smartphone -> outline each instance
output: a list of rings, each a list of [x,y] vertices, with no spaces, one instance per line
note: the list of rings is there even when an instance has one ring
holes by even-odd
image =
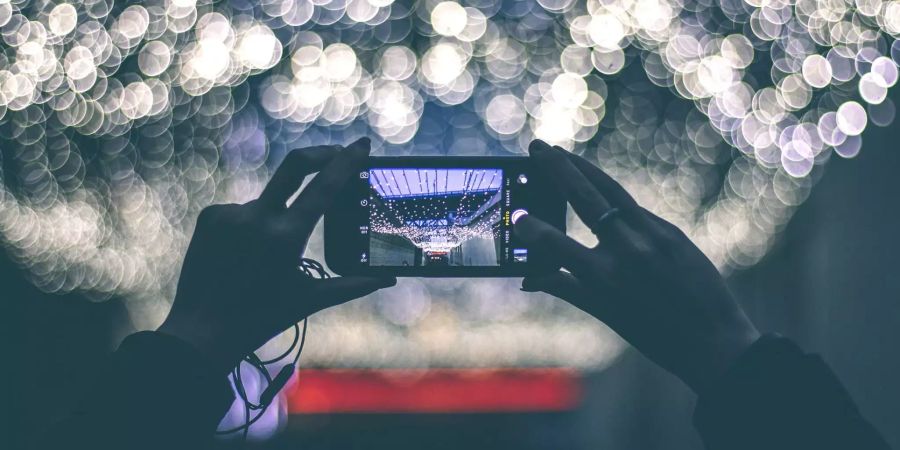
[[[511,277],[547,273],[557,269],[546,257],[520,240],[513,232],[512,223],[527,214],[533,214],[564,232],[566,204],[553,182],[542,177],[528,157],[370,157],[366,168],[349,180],[325,215],[325,259],[330,269],[341,275],[381,275],[427,277]]]

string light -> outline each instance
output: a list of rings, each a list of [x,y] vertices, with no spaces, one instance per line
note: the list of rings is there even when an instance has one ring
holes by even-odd
[[[448,252],[458,247],[467,240],[475,238],[490,239],[499,237],[500,206],[502,171],[495,169],[372,169],[369,176],[372,192],[370,228],[372,232],[400,236],[427,252]]]
[[[670,0],[603,1],[541,0],[530,2],[394,2],[390,0],[225,2],[186,0],[48,2],[0,0],[0,238],[39,288],[48,292],[81,292],[96,299],[123,296],[136,327],[147,329],[159,325],[173,296],[181,261],[200,209],[214,202],[246,202],[256,197],[288,150],[305,146],[348,143],[361,136],[372,136],[374,154],[522,155],[531,139],[540,138],[594,160],[651,210],[680,226],[723,271],[751,266],[764,257],[797,207],[805,201],[829,160],[859,155],[866,127],[891,125],[897,111],[888,93],[898,79],[900,3],[872,0],[852,2],[763,0],[705,2]],[[406,281],[388,295],[416,297],[422,315],[396,323],[374,306],[358,305],[324,313],[321,345],[309,348],[311,364],[393,366],[532,364],[600,368],[622,348],[602,326],[560,306],[520,296],[513,281]],[[589,243],[591,234],[575,221],[568,226],[573,237]],[[313,237],[310,252],[321,252],[321,239]]]

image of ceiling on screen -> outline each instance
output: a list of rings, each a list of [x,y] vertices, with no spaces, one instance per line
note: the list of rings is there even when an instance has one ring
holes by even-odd
[[[451,169],[380,168],[370,170],[370,237],[369,260],[372,266],[499,266],[500,244],[501,199],[503,172],[499,169]]]

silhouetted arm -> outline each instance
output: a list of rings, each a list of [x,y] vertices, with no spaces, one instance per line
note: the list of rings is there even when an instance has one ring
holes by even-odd
[[[38,439],[40,449],[74,448],[111,449],[153,449],[204,448],[208,446],[218,423],[234,398],[226,376],[213,368],[206,356],[179,339],[159,332],[140,332],[127,337],[110,357],[107,365],[97,368],[96,379],[73,414],[63,422],[54,425]]]
[[[553,274],[524,278],[522,290],[541,291],[560,297],[604,322],[646,356],[681,379],[700,395],[695,421],[710,450],[886,449],[883,439],[861,416],[838,380],[818,357],[805,354],[788,340],[763,337],[736,302],[718,270],[679,228],[641,207],[622,186],[593,164],[560,148],[535,140],[529,149],[536,166],[557,183],[569,204],[600,241],[590,249],[536,217],[526,216],[514,223],[518,236],[553,259],[565,269]]]
[[[805,353],[787,338],[766,335],[751,346],[720,379],[700,394],[694,417],[695,425],[709,450],[792,449],[834,449],[881,450],[889,448],[883,438],[861,415],[843,386],[820,357]]]
[[[314,313],[396,284],[393,277],[337,277],[313,280],[297,268],[313,229],[349,177],[365,167],[371,144],[363,138],[344,148],[332,145],[291,151],[258,198],[245,204],[213,205],[201,212],[184,261],[174,302],[166,319],[156,332],[135,333],[124,340],[106,368],[98,369],[98,381],[77,413],[54,429],[49,439],[57,444],[41,448],[192,449],[207,445],[233,397],[226,376],[241,360],[283,330]],[[319,172],[290,204],[286,204],[301,187],[304,178]]]

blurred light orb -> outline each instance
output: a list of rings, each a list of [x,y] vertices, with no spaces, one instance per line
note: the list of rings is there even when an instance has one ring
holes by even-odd
[[[393,324],[401,326],[411,326],[427,315],[430,310],[432,301],[429,291],[420,280],[412,279],[405,279],[395,286],[395,295],[388,298],[380,298],[377,304],[379,313]]]
[[[263,70],[271,68],[280,60],[282,53],[282,44],[275,36],[270,28],[260,25],[255,25],[248,30],[242,33],[237,48],[237,52],[242,61],[250,68],[254,70]]]
[[[783,105],[787,106],[787,109],[794,111],[799,110],[807,106],[812,98],[812,93],[810,87],[800,74],[791,74],[782,79],[777,86],[777,93]]]
[[[465,8],[458,3],[451,1],[444,1],[436,5],[431,12],[431,22],[434,29],[438,34],[445,36],[457,36],[465,29],[468,22],[468,16]]]
[[[68,3],[60,3],[51,10],[48,19],[48,23],[50,31],[57,36],[63,36],[67,35],[73,31],[77,23],[77,11],[74,6]]]
[[[820,117],[817,128],[819,135],[825,144],[832,146],[841,145],[848,136],[840,130],[837,123],[837,113],[830,111]]]
[[[868,72],[861,77],[858,85],[859,93],[863,100],[870,104],[878,104],[884,101],[887,95],[888,84],[880,74],[875,72]]]
[[[825,57],[817,54],[806,56],[802,66],[802,71],[803,79],[811,86],[815,88],[824,88],[831,82],[832,74],[831,65]]]
[[[410,141],[418,128],[418,121],[421,116],[423,106],[421,97],[405,84],[392,80],[378,83],[373,90],[368,102],[369,112],[369,119],[378,134],[388,142],[396,144],[401,144]]]
[[[112,32],[118,35],[123,39],[118,40],[120,45],[126,48],[130,48],[141,39],[146,32],[149,26],[149,15],[147,11],[143,6],[137,5],[132,5],[122,11],[115,23]]]
[[[541,104],[538,110],[534,115],[536,124],[534,131],[535,136],[539,139],[543,140],[552,145],[570,146],[572,140],[577,132],[575,120],[574,121],[576,112],[561,105],[550,102],[546,102]]]
[[[429,49],[422,58],[422,64],[421,69],[426,80],[440,86],[446,86],[458,78],[464,71],[468,60],[467,56],[461,48],[456,44],[448,42],[442,42]]]
[[[609,51],[619,49],[619,44],[624,38],[626,34],[625,26],[622,23],[615,15],[608,13],[601,13],[593,16],[590,20],[589,29],[590,37],[594,44],[603,49]]]
[[[486,107],[484,117],[488,125],[495,131],[503,135],[511,135],[519,132],[525,124],[527,119],[527,115],[523,103],[518,97],[508,94],[504,94],[493,97]]]
[[[357,67],[357,58],[355,53],[352,48],[345,44],[331,44],[323,50],[321,66],[323,76],[330,81],[335,82],[346,80],[352,76]]]
[[[416,69],[417,65],[416,55],[408,47],[402,46],[390,46],[382,54],[379,63],[381,74],[384,78],[391,80],[404,80],[412,76]]]
[[[854,101],[847,101],[838,108],[836,122],[839,130],[848,136],[856,136],[862,133],[866,126],[867,122],[867,115],[865,109],[858,103]]]
[[[723,92],[735,82],[735,74],[728,60],[720,56],[716,55],[704,58],[701,62],[698,71],[698,79],[708,94],[717,94]]]
[[[64,68],[69,84],[71,91],[79,93],[84,92],[91,88],[96,80],[97,76],[96,65],[94,62],[94,56],[88,48],[81,46],[74,47],[66,54],[64,62]]]
[[[158,76],[164,72],[170,65],[172,61],[172,57],[170,49],[168,45],[161,41],[151,41],[144,45],[138,55],[138,65],[140,69],[145,75],[153,77]]]
[[[669,26],[671,21],[675,14],[673,4],[668,1],[662,0],[638,0],[632,9],[637,13],[632,17],[636,20],[639,27],[650,32],[662,32]]]
[[[858,155],[862,146],[862,140],[860,136],[849,136],[845,141],[840,144],[835,146],[835,152],[840,156],[844,158],[852,158]]]
[[[615,49],[610,51],[606,51],[598,48],[591,53],[591,60],[594,67],[599,72],[606,75],[613,75],[619,72],[624,68],[625,62],[625,53],[620,49]]]
[[[900,2],[894,1],[884,2],[884,26],[888,32],[895,35],[900,34]]]
[[[141,81],[137,81],[130,84],[123,90],[121,108],[122,113],[127,117],[132,120],[138,119],[149,114],[153,105],[153,92],[147,84]]]
[[[574,108],[580,105],[586,100],[588,92],[586,83],[583,78],[577,75],[569,73],[563,73],[556,77],[551,86],[551,91],[552,97],[555,102],[568,108]]]
[[[472,42],[477,41],[482,38],[487,31],[489,21],[479,9],[471,7],[466,7],[465,9],[467,16],[465,28],[460,33],[454,36],[459,40],[467,42]]]
[[[378,13],[379,8],[373,5],[367,0],[358,0],[347,3],[345,13],[347,17],[356,22],[366,23],[375,18]]]
[[[842,82],[848,82],[856,76],[854,65],[854,60],[852,56],[848,55],[849,51],[843,47],[837,47],[829,50],[826,57],[832,69],[832,75],[833,79]]]
[[[877,126],[884,127],[891,125],[895,118],[896,112],[896,108],[892,100],[889,98],[879,104],[869,105],[868,110],[868,116],[870,121]]]
[[[749,39],[745,36],[740,34],[731,34],[724,39],[721,45],[721,55],[727,59],[735,69],[742,69],[747,67],[753,62],[754,54],[753,46]]]
[[[898,68],[896,63],[890,58],[882,56],[873,61],[871,67],[871,72],[880,75],[886,87],[891,87],[895,85],[898,79]]]
[[[575,1],[576,0],[538,0],[538,3],[544,8],[550,11],[558,12],[560,11],[564,11],[570,8]]]
[[[591,60],[590,49],[576,45],[568,45],[562,52],[560,56],[560,63],[563,70],[577,75],[583,77],[591,73],[592,69],[592,64]]]
[[[187,67],[191,76],[195,75],[206,80],[213,81],[217,79],[225,73],[231,63],[230,50],[223,42],[212,38],[201,40],[197,45],[192,53],[188,57],[188,62]]]
[[[302,67],[311,66],[317,63],[322,56],[323,55],[322,48],[312,45],[306,45],[296,50],[292,57],[292,69],[296,75]]]
[[[0,4],[0,26],[5,26],[12,19],[13,11],[12,7],[11,2],[7,1]]]
[[[681,227],[721,271],[750,266],[762,259],[826,169],[830,155],[851,158],[859,154],[866,125],[891,126],[897,110],[887,91],[897,83],[900,57],[900,1],[686,2],[668,0],[487,2],[360,0],[266,0],[262,2],[171,0],[157,2],[0,0],[0,148],[0,198],[0,238],[44,292],[81,291],[98,299],[124,295],[137,327],[154,328],[167,310],[178,274],[173,262],[183,257],[198,211],[212,203],[245,202],[256,197],[290,148],[347,143],[370,135],[374,154],[522,155],[532,139],[540,138],[599,163],[647,208]],[[325,338],[309,349],[310,364],[338,366],[511,365],[602,367],[622,348],[606,329],[574,310],[532,300],[501,280],[483,284],[436,280],[409,290],[410,301],[399,305],[358,304],[323,313],[322,320],[351,326],[322,327]],[[572,221],[573,236],[592,243],[589,229]],[[321,251],[321,241],[314,238],[309,252]]]

